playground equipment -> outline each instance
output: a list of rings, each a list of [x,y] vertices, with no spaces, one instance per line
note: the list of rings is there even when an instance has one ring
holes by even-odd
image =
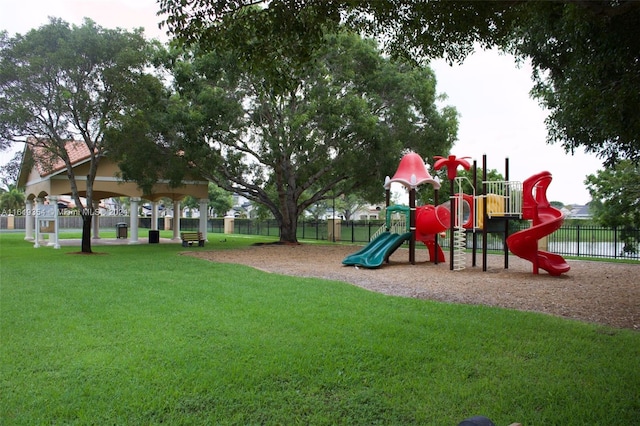
[[[409,212],[409,208],[405,206],[389,206],[386,212],[386,227],[379,230],[373,235],[370,243],[359,251],[348,256],[343,260],[343,264],[348,265],[358,265],[370,268],[378,267],[398,248],[406,241],[410,240],[412,234],[409,225],[409,221],[405,219]],[[392,222],[392,215],[397,212],[401,212],[404,216],[403,220],[397,220]]]
[[[411,230],[410,223],[410,207],[394,205],[387,208],[385,225],[372,235],[370,243],[358,251],[346,257],[342,263],[346,265],[357,265],[369,268],[379,267],[387,260],[390,255],[404,243],[409,241],[414,234]],[[416,220],[415,235],[416,241],[422,241],[428,249],[431,260],[436,259],[441,263],[445,260],[443,251],[436,243],[436,235],[448,229],[449,215],[449,205],[441,205],[436,207],[432,205],[416,207]],[[396,213],[400,213],[400,217],[393,218]]]
[[[527,229],[517,232],[507,237],[506,241],[509,249],[516,255],[533,263],[533,274],[538,274],[539,268],[546,270],[551,275],[559,275],[569,271],[570,267],[562,256],[538,249],[538,240],[556,231],[562,224],[564,219],[562,212],[551,206],[546,197],[546,191],[552,179],[551,174],[546,171],[535,175],[524,181],[523,186],[524,207],[523,212],[523,219],[532,220],[532,226]]]
[[[415,190],[420,184],[429,183],[434,187],[436,205],[440,181],[429,174],[421,157],[413,152],[403,156],[394,177],[385,179],[385,188],[387,192],[387,211],[385,225],[374,234],[369,244],[359,251],[348,256],[343,260],[343,264],[375,268],[381,266],[404,242],[409,242],[409,262],[415,265],[415,241],[421,241],[427,246],[430,261],[437,263],[445,261],[444,253],[438,243],[438,235],[449,229],[450,269],[459,270],[466,268],[467,233],[473,235],[472,262],[476,265],[477,231],[482,231],[483,270],[486,271],[487,257],[487,233],[492,232],[504,233],[505,270],[508,266],[508,251],[533,263],[533,273],[538,274],[540,268],[552,275],[559,275],[569,271],[570,267],[560,255],[538,249],[538,241],[558,229],[564,221],[562,212],[552,207],[546,197],[546,191],[552,179],[550,172],[542,172],[522,182],[508,181],[508,161],[505,181],[486,181],[486,157],[483,157],[483,189],[481,195],[465,194],[462,190],[463,178],[457,177],[456,168],[461,166],[468,170],[470,166],[464,158],[448,157],[437,157],[436,169],[447,167],[452,196],[449,201],[439,205],[415,206]],[[409,188],[409,206],[389,206],[390,187],[395,181]],[[532,227],[509,235],[508,222],[512,219],[532,220]],[[473,171],[475,183],[477,166],[474,160]]]

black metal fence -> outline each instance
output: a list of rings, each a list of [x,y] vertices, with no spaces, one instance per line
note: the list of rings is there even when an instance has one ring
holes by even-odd
[[[628,244],[624,242],[622,229],[578,224],[566,224],[558,230],[541,241],[541,248],[564,256],[640,260],[640,247],[636,241],[640,241],[640,229],[625,230],[625,234],[631,234],[636,242]],[[367,243],[379,228],[384,225],[384,221],[342,221],[333,232],[333,222],[321,221],[304,221],[299,223],[297,235],[299,239],[334,241],[333,234],[336,241],[355,243]],[[279,236],[279,229],[276,221],[257,221],[245,219],[236,219],[234,225],[234,233],[252,235]],[[504,250],[505,233],[489,233],[487,240],[487,249],[497,251]],[[223,219],[209,219],[209,231],[222,233],[224,229]],[[513,233],[527,229],[531,226],[526,223],[512,223],[509,232]],[[439,244],[444,248],[448,248],[449,236],[448,231],[445,237],[439,238]],[[478,230],[475,234],[477,248],[482,249],[482,234]],[[474,232],[467,232],[467,247],[472,249]],[[197,229],[198,224],[197,219],[193,219],[192,229]],[[183,226],[190,226],[183,222]]]
[[[640,260],[640,247],[637,243],[629,244],[624,243],[622,229],[579,224],[566,224],[542,241],[543,249],[565,256]],[[354,243],[367,243],[379,228],[384,225],[384,221],[342,221],[338,226],[329,221],[300,221],[297,234],[299,239],[334,241],[333,234],[336,241]],[[241,234],[279,237],[279,228],[277,222],[273,220],[259,221],[247,219],[234,219],[234,233]],[[504,250],[505,233],[489,233],[487,240],[487,250]],[[208,224],[209,232],[222,233],[224,229],[223,219],[209,219]],[[181,228],[193,230],[198,229],[198,219],[181,219]],[[510,234],[529,228],[530,224],[514,222],[510,226]],[[640,229],[625,230],[625,232],[635,236],[635,241],[640,241]],[[473,244],[474,232],[467,232],[467,247],[471,248]],[[477,248],[482,249],[481,231],[475,234]],[[448,248],[448,231],[445,237],[438,239],[443,248]]]
[[[640,260],[640,247],[638,243],[640,239],[640,229],[627,229],[609,228],[587,225],[568,225],[562,227],[548,237],[548,251],[568,256],[585,257],[619,258]],[[628,240],[633,242],[625,242],[624,234],[632,236]]]
[[[545,249],[564,256],[640,260],[640,247],[636,241],[640,241],[640,229],[626,229],[608,228],[587,224],[565,223],[562,227],[541,242]],[[335,224],[330,221],[305,220],[299,222],[297,236],[300,240],[318,240],[366,244],[385,222],[381,220],[357,221],[342,221]],[[279,227],[275,220],[256,220],[235,218],[233,226],[235,234],[279,237]],[[487,240],[487,250],[504,250],[505,233],[489,233]],[[118,223],[130,223],[130,217],[113,217],[103,216],[99,217],[101,229],[115,228]],[[60,229],[81,229],[81,217],[68,217],[60,216],[59,221]],[[217,233],[224,233],[224,218],[209,218],[207,226],[208,232]],[[199,229],[199,218],[180,218],[181,230],[190,231]],[[510,223],[510,233],[527,229],[530,225],[525,221]],[[24,217],[14,217],[13,222],[14,229],[24,229],[25,225]],[[151,228],[151,218],[139,218],[140,228]],[[476,248],[482,249],[481,232],[475,232]],[[471,249],[474,236],[474,232],[467,232],[467,247]],[[444,248],[448,248],[449,237],[439,238],[439,244]],[[0,229],[7,229],[7,217],[0,218]],[[161,217],[158,221],[158,229],[165,229],[165,219]],[[634,243],[626,243],[623,235],[631,235]]]

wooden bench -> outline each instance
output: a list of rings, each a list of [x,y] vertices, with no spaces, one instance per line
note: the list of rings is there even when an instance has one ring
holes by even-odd
[[[201,232],[182,232],[181,234],[182,246],[185,247],[193,245],[194,242],[198,242],[198,247],[204,247],[205,241]]]

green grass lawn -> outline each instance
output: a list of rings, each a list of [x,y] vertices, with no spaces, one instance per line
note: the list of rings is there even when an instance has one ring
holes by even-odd
[[[186,249],[177,244],[93,247],[96,255],[73,254],[79,247],[37,248],[22,240],[23,234],[0,234],[0,425],[60,424],[136,424],[333,425],[337,424],[454,425],[472,415],[485,415],[501,426],[517,421],[527,425],[631,425],[640,422],[640,334],[543,315],[496,308],[441,303],[380,295],[341,282],[280,276],[237,265],[211,263],[179,254]],[[256,238],[224,236],[212,234],[205,250],[221,250],[256,243]]]

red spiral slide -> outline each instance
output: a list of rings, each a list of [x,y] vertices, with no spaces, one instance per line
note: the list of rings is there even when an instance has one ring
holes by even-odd
[[[507,237],[507,244],[511,252],[533,264],[533,273],[538,274],[539,268],[543,269],[551,275],[558,276],[569,271],[570,267],[562,256],[538,249],[538,240],[556,231],[563,224],[564,216],[561,211],[551,206],[547,199],[546,191],[552,179],[551,173],[545,171],[532,176],[523,182],[523,219],[532,220],[532,227],[515,233]]]

